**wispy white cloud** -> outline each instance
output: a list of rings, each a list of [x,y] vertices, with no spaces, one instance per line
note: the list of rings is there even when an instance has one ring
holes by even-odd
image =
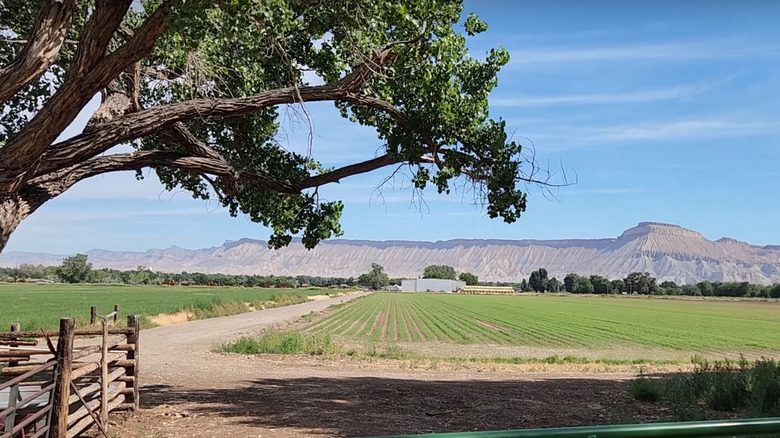
[[[701,119],[699,120],[686,120],[618,126],[593,130],[587,137],[591,140],[621,141],[674,139],[687,138],[710,138],[715,137],[757,135],[780,131],[780,124],[775,122],[759,121],[713,120]]]
[[[772,56],[780,53],[780,44],[775,43],[751,42],[740,39],[725,39],[723,40],[679,42],[672,43],[629,45],[567,47],[550,47],[525,50],[511,50],[512,60],[510,65],[517,66],[545,63],[564,63],[636,59],[655,60],[702,60],[760,56]]]
[[[584,145],[666,140],[703,140],[715,138],[748,137],[753,137],[780,132],[780,123],[764,120],[750,120],[721,118],[704,119],[659,120],[650,122],[629,123],[616,125],[590,125],[570,126],[566,128],[543,129],[527,134],[538,146],[544,147],[546,151]]]
[[[711,83],[704,83],[646,90],[623,92],[597,93],[548,96],[533,96],[490,99],[491,106],[506,107],[545,106],[573,104],[602,104],[635,103],[689,98],[699,94],[707,92],[732,79],[733,77],[725,80]]]

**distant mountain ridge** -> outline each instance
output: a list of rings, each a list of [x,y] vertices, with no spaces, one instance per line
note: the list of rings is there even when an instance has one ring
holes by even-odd
[[[367,271],[372,263],[380,263],[391,277],[417,277],[426,265],[439,264],[453,266],[458,272],[469,271],[485,281],[518,281],[540,267],[546,268],[551,275],[560,278],[571,272],[586,275],[596,274],[611,278],[622,278],[634,271],[649,272],[661,281],[672,280],[679,284],[703,281],[747,281],[759,284],[780,283],[780,245],[758,246],[728,238],[711,241],[694,231],[675,225],[653,222],[643,222],[614,238],[590,239],[541,240],[460,239],[433,242],[417,241],[378,241],[338,239],[323,242],[309,252],[296,239],[289,247],[276,251],[268,249],[265,241],[249,239],[225,242],[222,246],[193,250],[175,247],[137,252],[110,251],[97,249],[86,252],[94,266],[121,269],[133,269],[140,265],[167,272],[201,272],[234,274],[287,275],[305,275],[343,277],[356,276]],[[58,265],[64,255],[17,252],[8,252],[0,255],[0,266],[13,266],[23,263]]]

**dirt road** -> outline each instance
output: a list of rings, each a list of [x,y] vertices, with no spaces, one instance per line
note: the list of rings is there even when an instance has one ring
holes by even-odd
[[[206,319],[143,330],[141,336],[142,366],[145,384],[168,384],[172,378],[176,380],[194,367],[199,367],[202,363],[195,357],[208,353],[213,347],[227,341],[231,341],[241,336],[252,335],[266,328],[283,325],[309,313],[323,310],[332,305],[341,303],[370,294],[366,292],[322,300],[312,301],[305,303],[224,317]]]

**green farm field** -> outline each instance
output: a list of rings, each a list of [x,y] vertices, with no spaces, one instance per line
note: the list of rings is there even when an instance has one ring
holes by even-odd
[[[742,353],[752,357],[761,355],[776,356],[780,351],[780,304],[772,302],[648,299],[624,297],[534,296],[496,296],[429,294],[379,293],[355,301],[305,327],[304,332],[327,334],[344,341],[369,343],[388,342],[397,343],[415,350],[422,344],[443,344],[440,354],[458,356],[464,351],[470,356],[490,345],[500,352],[521,355],[509,347],[521,347],[536,354],[581,354],[611,351],[611,356],[623,354],[635,357],[653,357],[659,351],[668,352],[662,357],[683,359],[700,352],[709,356],[733,356]]]
[[[114,304],[119,306],[120,316],[135,314],[149,316],[165,313],[173,313],[185,309],[191,309],[204,316],[218,316],[245,311],[244,303],[258,303],[272,300],[274,296],[282,304],[294,303],[296,297],[326,294],[331,291],[324,289],[266,289],[262,288],[150,286],[108,285],[26,284],[0,284],[0,330],[7,330],[12,323],[20,323],[23,330],[36,330],[40,328],[57,328],[60,317],[73,317],[82,324],[89,321],[90,306],[96,306],[99,314],[112,312]]]

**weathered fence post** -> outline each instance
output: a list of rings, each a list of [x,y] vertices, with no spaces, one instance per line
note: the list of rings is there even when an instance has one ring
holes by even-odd
[[[19,384],[13,386],[9,389],[8,402],[8,407],[16,406],[19,396]],[[9,433],[13,430],[15,423],[16,412],[12,411],[5,420],[5,432]],[[20,332],[20,324],[14,322],[11,326],[11,332]],[[18,365],[18,361],[9,361],[7,366],[14,366]],[[13,347],[17,347],[19,344],[9,343],[9,346]]]
[[[101,384],[100,411],[99,420],[104,430],[108,427],[108,387],[108,363],[107,359],[108,351],[108,322],[106,318],[103,318],[101,322],[103,330],[100,364],[101,368],[101,376],[100,380]]]
[[[119,306],[115,304],[113,310],[114,312],[113,321],[116,323],[118,319],[119,310]]]
[[[10,331],[13,332],[17,332],[21,331],[20,328],[21,328],[19,323],[12,323],[11,326]],[[12,361],[11,363],[10,361],[8,366],[14,366],[18,365],[18,362]],[[7,344],[11,347],[17,347],[20,345],[13,343],[12,343]]]
[[[95,306],[91,306],[90,309],[90,326],[95,324],[96,322],[97,311]]]
[[[127,343],[134,347],[128,351],[127,358],[134,361],[132,368],[132,373],[128,372],[127,374],[133,376],[132,382],[127,382],[132,385],[133,411],[138,411],[140,406],[139,389],[140,385],[139,378],[140,340],[140,315],[128,315],[127,320],[127,327],[134,329],[127,337]]]
[[[55,382],[51,412],[52,418],[49,438],[66,438],[68,424],[69,402],[73,352],[74,334],[74,320],[69,318],[64,318],[60,320],[60,326],[59,337],[57,342]]]

